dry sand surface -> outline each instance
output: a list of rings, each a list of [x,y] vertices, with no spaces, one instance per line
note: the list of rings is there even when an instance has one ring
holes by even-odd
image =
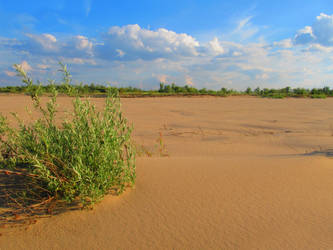
[[[134,124],[134,141],[154,154],[150,157],[144,154],[137,158],[137,185],[118,197],[108,196],[91,211],[72,211],[40,221],[26,230],[17,229],[9,233],[3,232],[0,238],[0,249],[333,249],[333,158],[333,106],[333,99],[284,99],[280,100],[244,97],[215,98],[211,97],[197,98],[167,98],[122,99],[123,109],[130,122]],[[0,112],[16,111],[22,114],[30,100],[25,96],[0,96]],[[158,139],[161,132],[165,148],[162,153],[169,156],[160,156]],[[62,111],[70,103],[69,98],[61,97]],[[93,99],[98,105],[102,105],[104,99]]]

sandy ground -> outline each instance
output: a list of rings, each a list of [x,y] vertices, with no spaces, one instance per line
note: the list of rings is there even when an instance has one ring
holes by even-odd
[[[134,139],[144,152],[137,160],[137,182],[134,189],[129,189],[120,197],[108,196],[91,211],[73,211],[42,220],[28,229],[5,233],[0,236],[0,249],[333,249],[333,162],[330,158],[333,154],[333,99],[284,99],[280,100],[244,97],[214,98],[167,98],[122,99],[123,109],[130,122],[134,124]],[[20,96],[0,96],[0,112],[14,111],[22,114],[30,99]],[[65,110],[70,102],[68,98],[60,98],[61,108]],[[160,133],[164,147],[160,155]],[[98,105],[102,105],[103,99],[93,99]]]

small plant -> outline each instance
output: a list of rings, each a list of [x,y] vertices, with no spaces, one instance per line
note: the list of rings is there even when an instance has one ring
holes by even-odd
[[[164,143],[162,132],[159,132],[159,138],[157,139],[158,145],[158,149],[160,157],[161,156],[169,156],[169,155],[166,150],[166,147]]]
[[[1,188],[0,194],[19,209],[30,211],[39,206],[44,205],[52,201],[63,201],[70,203],[77,201],[86,207],[91,205],[98,201],[106,194],[110,192],[121,193],[127,185],[133,185],[135,181],[135,151],[131,139],[132,128],[128,124],[121,111],[119,93],[108,87],[104,111],[97,111],[94,105],[87,100],[80,99],[77,89],[71,86],[71,77],[65,65],[60,64],[64,77],[61,85],[68,95],[74,96],[72,113],[62,122],[60,126],[56,126],[57,104],[57,88],[53,81],[49,86],[51,94],[50,100],[43,106],[40,100],[42,85],[34,85],[32,80],[19,65],[14,65],[18,74],[26,85],[27,92],[31,97],[35,110],[41,114],[41,118],[29,124],[24,124],[22,120],[14,114],[18,124],[18,129],[11,127],[4,116],[0,113],[0,175],[22,177],[19,184],[23,187],[11,193],[9,188]]]
[[[159,132],[159,136],[156,140],[157,145],[156,143],[153,147],[148,147],[143,145],[137,144],[136,147],[136,151],[138,156],[142,156],[151,157],[156,156],[165,157],[169,156],[169,154],[166,148],[163,137],[162,132]],[[165,124],[164,127],[166,126]]]
[[[146,146],[137,144],[136,146],[136,150],[137,154],[139,157],[142,156],[152,157],[153,155],[153,151],[149,150]]]

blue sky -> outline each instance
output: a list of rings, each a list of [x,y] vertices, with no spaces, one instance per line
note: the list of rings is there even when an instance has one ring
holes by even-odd
[[[312,87],[333,86],[333,4],[329,1],[265,1],[261,0],[255,1],[242,0],[234,1],[196,1],[192,0],[172,1],[106,1],[98,0],[68,1],[64,0],[52,1],[10,1],[0,0],[0,85],[10,85],[20,83],[13,73],[12,64],[19,63],[36,79],[43,81],[59,77],[57,73],[57,62],[61,61],[68,64],[73,76],[74,82],[97,83],[109,83],[120,86],[135,86],[143,88],[157,88],[160,81],[168,83],[185,84],[214,89],[223,87],[239,89],[249,87]]]

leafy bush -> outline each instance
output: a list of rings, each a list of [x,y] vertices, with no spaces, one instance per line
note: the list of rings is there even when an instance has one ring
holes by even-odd
[[[313,94],[309,97],[313,98],[320,99],[325,99],[327,96],[324,94]]]
[[[64,79],[62,84],[69,95],[76,96],[73,100],[73,110],[59,126],[55,124],[57,109],[57,91],[54,82],[50,85],[51,97],[44,107],[40,100],[41,86],[36,86],[19,65],[14,65],[18,74],[26,85],[28,92],[32,99],[35,109],[40,113],[42,117],[27,125],[16,116],[19,125],[17,129],[10,126],[4,116],[0,114],[0,170],[9,174],[26,176],[29,184],[20,194],[14,194],[20,197],[20,202],[30,204],[32,200],[40,204],[50,199],[71,202],[77,200],[85,206],[91,205],[102,198],[107,192],[114,192],[121,193],[127,185],[133,185],[135,181],[135,150],[130,138],[132,129],[128,124],[121,111],[118,91],[108,88],[104,111],[97,111],[95,106],[88,101],[80,98],[77,90],[70,85],[71,77],[67,70],[66,66],[61,64]]]

